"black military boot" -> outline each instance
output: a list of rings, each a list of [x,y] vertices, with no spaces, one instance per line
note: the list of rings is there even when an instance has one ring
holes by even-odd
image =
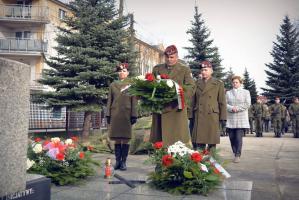
[[[122,144],[121,157],[121,163],[120,170],[124,171],[127,170],[126,163],[127,158],[129,150],[130,145],[128,144]]]
[[[114,168],[116,170],[120,169],[121,165],[121,144],[116,144],[114,145],[115,147],[115,156],[116,162]]]

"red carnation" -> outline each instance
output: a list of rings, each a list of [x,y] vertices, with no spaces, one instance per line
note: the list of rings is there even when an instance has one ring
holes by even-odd
[[[92,146],[87,146],[87,150],[92,151],[93,151],[94,147]]]
[[[64,145],[61,143],[60,142],[57,146],[57,147],[61,153],[64,153],[67,146],[68,145]]]
[[[56,155],[56,159],[61,161],[64,160],[64,154],[63,153],[59,153],[57,154]]]
[[[151,73],[147,73],[145,76],[146,80],[151,82],[152,81],[154,80],[154,75]]]
[[[163,142],[155,142],[157,143],[153,143],[155,144],[153,145],[155,149],[161,149],[163,146]]]
[[[196,163],[200,162],[202,159],[202,155],[200,153],[196,152],[194,152],[193,154],[192,152],[191,159],[191,160],[195,162]]]
[[[162,74],[160,75],[161,79],[169,79],[169,76],[166,74]]]
[[[164,155],[162,158],[162,164],[167,167],[171,165],[173,162],[173,157],[170,155]]]
[[[38,137],[33,140],[36,142],[40,142],[42,139]]]
[[[43,146],[45,146],[51,142],[49,140],[45,140],[43,143]]]
[[[210,152],[206,149],[205,148],[202,152],[203,155],[208,155],[209,153]]]
[[[78,140],[78,137],[73,136],[73,137],[70,138],[75,142],[79,141]]]
[[[82,159],[83,159],[85,155],[84,152],[80,152],[79,154],[79,158]]]

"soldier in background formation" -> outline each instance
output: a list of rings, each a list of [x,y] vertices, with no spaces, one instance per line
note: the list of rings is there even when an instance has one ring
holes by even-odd
[[[294,97],[293,99],[293,103],[289,106],[289,111],[288,109],[292,123],[292,130],[294,134],[294,135],[295,138],[299,138],[299,102],[298,97]]]
[[[283,110],[282,123],[281,132],[283,136],[284,134],[284,133],[288,132],[288,131],[289,115],[288,110],[286,106],[282,105],[283,106]]]
[[[282,119],[284,119],[284,109],[282,104],[280,104],[280,99],[279,97],[275,97],[275,103],[270,106],[269,109],[271,117],[271,121],[274,129],[275,137],[281,137],[281,131],[282,123]]]
[[[260,96],[258,96],[257,99],[256,103],[252,105],[252,111],[255,123],[256,138],[257,137],[263,137],[262,129],[264,114],[264,108],[262,102],[262,100]]]
[[[250,129],[250,133],[253,134],[253,126],[254,118],[253,114],[252,105],[251,105],[248,110],[248,114]]]
[[[269,108],[267,104],[266,105],[266,100],[263,101],[264,119],[264,122],[263,120],[264,126],[264,130],[265,132],[269,132],[269,128],[270,116]]]

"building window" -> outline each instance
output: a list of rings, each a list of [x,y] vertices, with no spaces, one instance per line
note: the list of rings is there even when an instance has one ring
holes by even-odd
[[[29,31],[24,31],[23,38],[28,39],[32,38],[31,37],[31,32]]]
[[[59,11],[58,15],[59,19],[64,19],[66,15],[66,11],[61,9],[59,9]]]
[[[62,109],[59,107],[54,107],[52,110],[52,115],[53,119],[61,119],[62,117]]]

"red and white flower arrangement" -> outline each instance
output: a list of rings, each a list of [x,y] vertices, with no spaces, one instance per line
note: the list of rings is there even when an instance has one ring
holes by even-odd
[[[164,147],[162,142],[157,142],[153,144],[154,151],[150,159],[156,166],[155,171],[149,174],[150,185],[157,189],[176,194],[201,194],[206,195],[220,183],[225,178],[229,178],[230,176],[227,172],[212,155],[217,156],[215,152],[201,151],[195,151],[191,149],[182,142],[179,141],[168,147]]]
[[[27,169],[29,173],[41,174],[51,178],[53,183],[60,185],[63,185],[77,182],[81,179],[95,174],[92,164],[99,165],[99,163],[91,159],[90,155],[90,151],[84,151],[83,148],[78,141],[78,137],[72,137],[68,139],[64,140],[58,137],[54,137],[54,138],[43,140],[40,138],[36,138],[28,144]]]
[[[157,75],[156,78],[152,73],[148,73],[144,77],[143,75],[135,77],[129,80],[129,85],[126,89],[130,95],[137,96],[141,103],[141,108],[146,111],[157,113],[162,113],[165,106],[170,103],[175,103],[179,109],[184,109],[185,103],[184,95],[184,91],[182,87],[174,81],[166,74]]]

